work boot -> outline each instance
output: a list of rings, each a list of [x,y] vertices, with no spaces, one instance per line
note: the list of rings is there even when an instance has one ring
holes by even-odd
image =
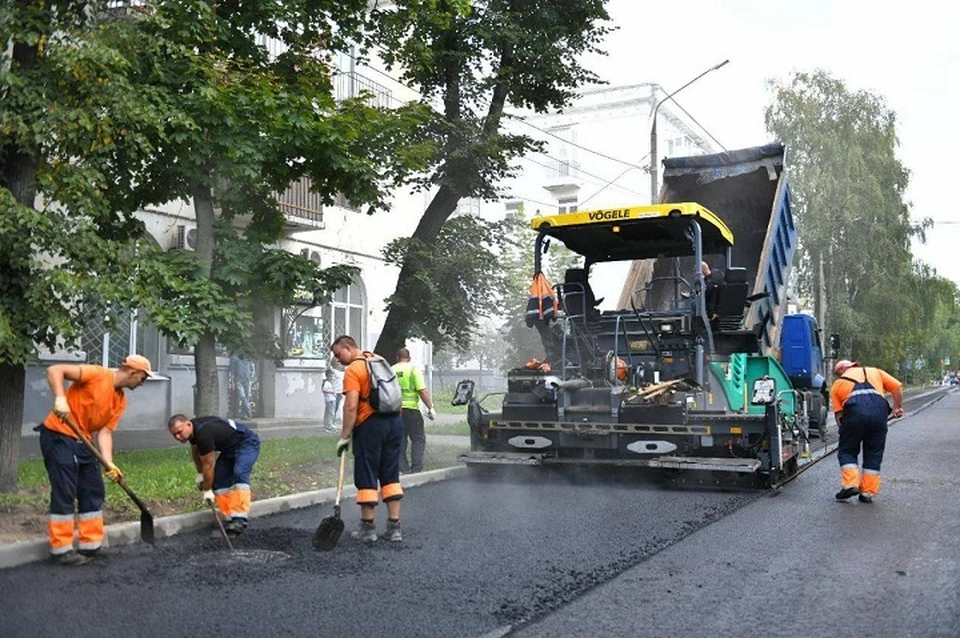
[[[400,522],[388,521],[386,530],[384,537],[387,541],[398,542],[402,541],[402,534]]]
[[[85,564],[90,561],[90,559],[74,551],[71,551],[66,553],[54,555],[51,555],[50,559],[54,564],[64,566],[77,566]]]
[[[873,502],[873,497],[870,495],[864,494],[862,493],[858,495],[858,500],[862,503],[872,504]]]
[[[233,537],[237,536],[244,532],[247,526],[246,520],[242,519],[234,519],[224,524],[227,534]]]
[[[98,561],[108,560],[116,557],[120,555],[121,551],[119,548],[112,548],[102,547],[94,550],[79,550],[80,555],[88,559]]]
[[[231,526],[229,522],[225,522],[223,531],[222,532],[219,526],[214,527],[210,534],[210,538],[220,540],[222,540],[225,533],[228,538],[236,538],[243,530],[238,531]]]
[[[840,490],[834,497],[838,500],[845,500],[859,494],[859,489],[855,487],[847,487]]]
[[[351,532],[351,538],[365,542],[375,542],[378,538],[377,534],[375,530],[375,526],[373,522],[361,521],[359,528]]]

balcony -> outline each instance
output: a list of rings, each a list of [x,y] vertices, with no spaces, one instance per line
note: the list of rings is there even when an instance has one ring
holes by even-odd
[[[337,101],[359,97],[364,94],[368,94],[370,105],[380,108],[390,108],[392,100],[392,93],[390,89],[354,71],[341,71],[334,76],[334,96]]]
[[[554,165],[542,183],[542,187],[556,197],[562,197],[573,196],[577,194],[582,186],[582,181],[579,177],[579,166],[577,162],[568,160],[554,160]]]
[[[314,230],[321,230],[325,227],[323,219],[323,207],[321,197],[310,189],[311,183],[309,177],[304,177],[293,183],[282,193],[277,193],[277,201],[279,209],[284,213],[286,233],[293,233]]]

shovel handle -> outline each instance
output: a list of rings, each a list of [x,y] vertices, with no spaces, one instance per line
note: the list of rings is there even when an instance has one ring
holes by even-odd
[[[213,503],[209,503],[209,506],[213,514],[221,532],[222,536],[226,542],[228,549],[232,551],[233,547],[228,535],[224,527],[222,516],[217,506]]]
[[[342,495],[344,480],[346,456],[345,452],[340,455],[339,474],[337,488],[335,507],[339,510]]]
[[[107,471],[113,466],[106,459],[97,447],[92,444],[92,442],[85,437],[81,431],[72,421],[69,416],[60,418],[71,428],[78,438],[90,451],[98,460]],[[142,511],[146,511],[146,506],[126,484],[122,476],[116,482],[126,493]]]
[[[96,446],[93,445],[81,431],[72,421],[69,416],[61,417],[61,418],[73,431],[81,442],[85,445],[98,460],[102,464],[104,468],[109,470],[112,466],[106,459]],[[129,494],[130,492],[122,482],[122,478],[119,482]]]
[[[116,482],[137,506],[141,512],[141,538],[152,545],[154,541],[153,519],[146,505],[126,484],[121,475]],[[84,436],[82,432],[72,421],[69,416],[61,417],[79,439],[98,460],[105,469],[109,469],[113,466],[106,459],[97,447],[93,445],[91,441]]]

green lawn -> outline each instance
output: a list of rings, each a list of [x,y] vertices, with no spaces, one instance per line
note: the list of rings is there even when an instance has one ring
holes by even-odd
[[[251,477],[253,496],[255,500],[335,486],[338,467],[335,451],[336,437],[312,437],[307,438],[273,439],[262,441],[260,456]],[[146,503],[155,517],[203,509],[203,504],[194,484],[195,471],[188,449],[159,449],[123,452],[115,454],[117,465],[124,471],[127,485]],[[49,494],[49,483],[42,459],[22,460],[19,466],[19,490],[13,494],[0,494],[0,514],[11,513],[21,517],[36,514],[45,527]],[[107,481],[107,494],[104,509],[108,523],[139,519],[139,511],[119,487]],[[425,470],[458,465],[457,456],[466,450],[466,446],[428,445],[424,460]],[[427,430],[436,433],[458,434],[467,432],[465,424]],[[347,479],[351,476],[351,457],[348,461]]]

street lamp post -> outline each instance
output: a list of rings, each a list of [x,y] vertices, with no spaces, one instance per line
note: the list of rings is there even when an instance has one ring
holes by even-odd
[[[651,203],[656,203],[658,193],[657,189],[658,183],[658,159],[657,136],[657,113],[661,105],[672,98],[681,91],[709,73],[719,69],[729,63],[728,59],[709,68],[691,80],[656,103],[653,113],[653,118],[650,136],[650,163],[651,195]]]

